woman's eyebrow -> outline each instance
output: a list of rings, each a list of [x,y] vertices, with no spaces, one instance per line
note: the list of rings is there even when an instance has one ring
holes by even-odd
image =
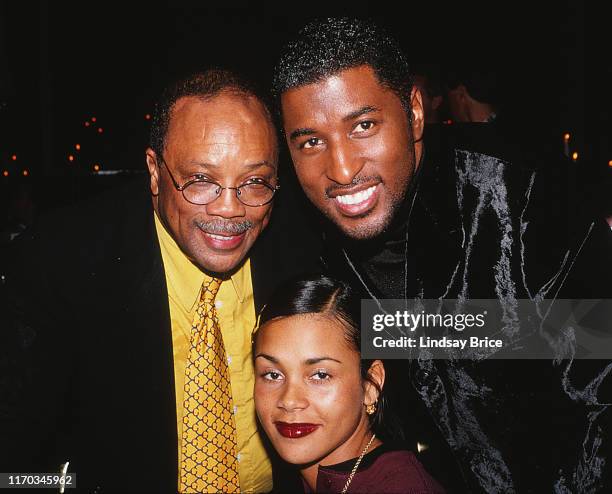
[[[313,365],[325,360],[333,361],[341,364],[342,362],[336,359],[326,356],[321,357],[316,357],[307,359],[303,362],[307,365]],[[255,360],[256,359],[261,357],[274,363],[279,363],[278,359],[270,355],[262,353],[260,353],[255,356]]]
[[[305,364],[309,365],[313,365],[318,363],[322,361],[328,360],[336,362],[341,364],[342,362],[338,360],[331,357],[325,356],[321,357],[311,358],[304,361]]]
[[[270,361],[274,363],[278,363],[278,359],[275,358],[275,357],[262,353],[260,353],[255,356],[255,359],[260,358],[260,357]]]

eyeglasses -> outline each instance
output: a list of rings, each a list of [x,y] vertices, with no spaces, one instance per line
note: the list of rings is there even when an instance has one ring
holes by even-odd
[[[261,179],[252,179],[244,183],[237,187],[224,187],[218,183],[204,178],[190,180],[183,185],[179,185],[174,178],[164,159],[160,159],[166,169],[177,191],[181,192],[185,200],[196,205],[205,205],[210,203],[217,199],[225,189],[235,190],[236,198],[245,206],[258,207],[268,204],[273,199],[275,192],[281,187],[278,185],[274,186]]]

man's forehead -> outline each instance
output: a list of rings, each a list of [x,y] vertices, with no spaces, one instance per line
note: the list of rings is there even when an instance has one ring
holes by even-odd
[[[224,91],[213,96],[185,96],[178,99],[171,108],[169,120],[170,126],[182,123],[186,120],[194,119],[199,120],[213,120],[244,121],[250,123],[269,123],[266,112],[262,104],[253,96]]]
[[[284,121],[288,118],[300,116],[316,117],[316,114],[323,112],[329,114],[333,113],[335,117],[344,118],[366,107],[379,109],[385,105],[394,104],[401,105],[401,102],[395,93],[380,83],[373,69],[368,64],[356,67],[348,68],[310,84],[294,88],[284,92],[281,99]]]
[[[256,98],[247,96],[228,94],[221,94],[212,98],[206,99],[191,96],[180,98],[172,108],[166,139],[166,149],[178,152],[187,145],[209,148],[212,153],[222,152],[228,146],[239,146],[241,152],[268,150],[270,146],[275,146],[275,131],[263,106]]]
[[[305,89],[313,91],[318,91],[322,89],[333,90],[337,90],[346,86],[359,86],[366,85],[378,88],[380,90],[386,89],[379,81],[374,69],[370,65],[364,64],[359,66],[343,68],[318,78],[314,81],[296,86],[287,90],[283,95],[288,94]]]

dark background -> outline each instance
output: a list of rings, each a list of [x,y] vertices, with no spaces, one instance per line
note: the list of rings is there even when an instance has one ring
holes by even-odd
[[[0,191],[6,200],[23,188],[35,191],[38,211],[81,198],[119,179],[117,175],[104,174],[118,169],[144,173],[144,150],[147,145],[149,122],[156,96],[168,81],[192,70],[213,65],[240,70],[266,86],[282,45],[309,19],[332,15],[347,15],[370,18],[387,27],[399,39],[412,62],[448,64],[466,60],[494,66],[503,76],[507,107],[515,122],[517,139],[524,135],[535,136],[562,151],[562,133],[571,132],[571,150],[579,152],[579,160],[570,165],[595,185],[612,170],[607,164],[612,157],[607,138],[610,134],[609,91],[594,91],[592,80],[604,87],[612,87],[610,55],[599,56],[595,63],[585,60],[585,20],[581,1],[560,1],[541,12],[532,10],[537,2],[476,4],[395,2],[386,5],[379,1],[319,3],[207,2],[150,2],[137,8],[128,2],[67,4],[21,1],[0,3]],[[103,173],[93,171],[96,164]]]

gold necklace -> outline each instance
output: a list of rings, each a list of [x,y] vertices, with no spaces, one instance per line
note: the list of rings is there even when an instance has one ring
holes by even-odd
[[[367,452],[369,448],[375,437],[374,433],[371,438],[367,444],[357,460],[341,493],[342,494],[346,494],[349,486],[355,474],[360,463]]]

